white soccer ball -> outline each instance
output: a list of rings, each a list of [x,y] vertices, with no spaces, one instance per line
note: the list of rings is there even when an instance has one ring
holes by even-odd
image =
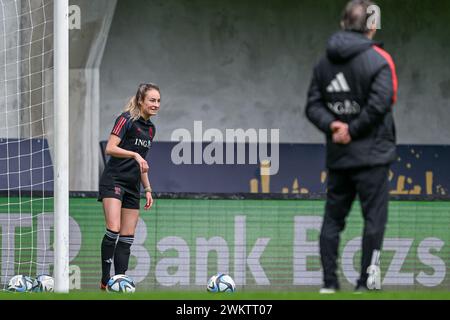
[[[231,293],[236,291],[236,288],[234,280],[230,276],[226,274],[219,273],[217,274],[212,276],[208,281],[207,287],[207,291],[215,293],[222,292],[227,292]]]
[[[124,274],[120,274],[114,276],[110,278],[107,284],[107,288],[106,288],[108,292],[127,293],[134,293],[135,291],[135,285],[133,280],[128,276]]]
[[[23,275],[14,275],[9,281],[7,289],[8,291],[17,292],[30,292],[32,288],[33,284],[33,280],[31,277]]]
[[[54,278],[49,275],[44,274],[42,275],[37,276],[33,283],[32,291],[35,292],[53,292],[54,290]]]

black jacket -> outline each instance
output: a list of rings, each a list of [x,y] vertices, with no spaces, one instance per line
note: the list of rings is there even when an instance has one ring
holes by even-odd
[[[333,34],[328,43],[326,56],[321,59],[314,69],[313,75],[307,98],[306,114],[309,120],[327,136],[327,167],[331,169],[341,169],[388,164],[395,160],[396,155],[395,138],[395,128],[392,113],[392,107],[396,100],[397,90],[397,78],[393,61],[389,54],[381,49],[381,45],[369,39],[361,33],[341,31]],[[352,141],[346,145],[333,143],[330,125],[335,119],[348,123],[349,131]]]

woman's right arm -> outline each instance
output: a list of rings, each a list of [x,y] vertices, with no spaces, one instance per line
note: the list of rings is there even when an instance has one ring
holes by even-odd
[[[130,151],[119,147],[121,139],[117,135],[111,134],[109,138],[106,147],[106,151],[105,149],[106,154],[118,158],[131,158],[135,159],[138,163],[140,167],[142,173],[146,173],[149,169],[147,161],[140,156],[137,152]]]

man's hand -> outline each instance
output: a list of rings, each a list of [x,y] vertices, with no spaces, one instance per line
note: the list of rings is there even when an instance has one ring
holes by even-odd
[[[332,139],[334,143],[341,144],[347,144],[351,142],[351,137],[348,130],[348,124],[345,123],[340,121],[333,121],[330,125],[330,129],[332,130],[333,134]]]
[[[349,144],[351,141],[351,137],[347,131],[346,133],[342,133],[342,134],[337,132],[333,134],[333,142],[339,144]]]
[[[348,125],[346,123],[336,120],[338,121],[335,121],[331,122],[330,127],[331,131],[332,129],[333,134],[338,131],[341,130],[343,130],[346,126],[348,129]]]

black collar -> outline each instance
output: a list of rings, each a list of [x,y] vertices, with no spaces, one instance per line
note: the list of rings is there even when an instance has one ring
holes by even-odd
[[[150,118],[147,120],[146,120],[141,116],[138,120],[143,123],[149,125],[153,125],[153,124],[150,119]]]

